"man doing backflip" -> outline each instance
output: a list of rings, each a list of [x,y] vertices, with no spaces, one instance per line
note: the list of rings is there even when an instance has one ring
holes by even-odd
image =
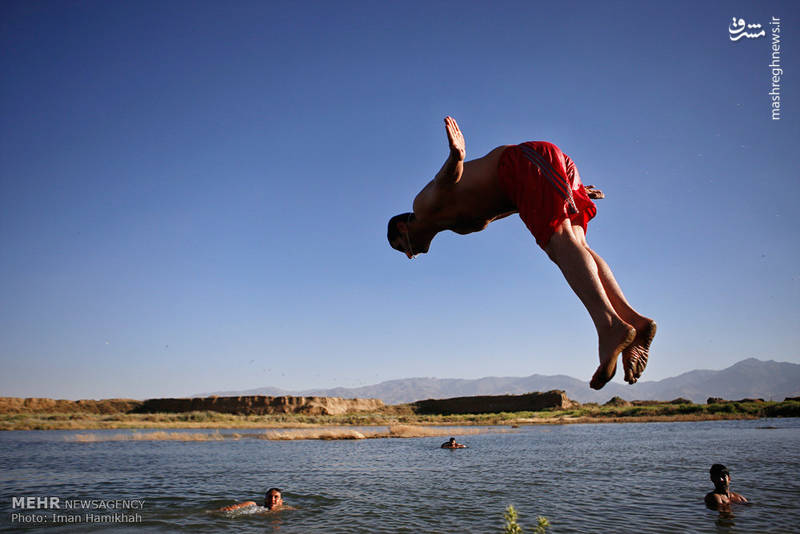
[[[465,162],[465,140],[456,122],[452,117],[445,117],[450,153],[442,168],[414,199],[413,211],[392,217],[388,226],[388,239],[392,247],[412,258],[419,253],[427,253],[434,237],[444,229],[464,234],[483,230],[492,221],[517,213],[534,236],[537,243],[560,269],[568,283],[588,310],[598,334],[600,364],[589,383],[592,388],[601,389],[615,374],[618,356],[621,352],[626,381],[632,384],[639,379],[647,363],[649,347],[656,332],[656,322],[635,311],[627,301],[609,266],[588,244],[585,238],[587,223],[597,213],[592,198],[603,198],[603,192],[582,184],[576,165],[557,146],[546,142],[532,142],[497,147],[481,158]]]

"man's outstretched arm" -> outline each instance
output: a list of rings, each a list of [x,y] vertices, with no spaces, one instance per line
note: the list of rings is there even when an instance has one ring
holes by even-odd
[[[448,157],[443,166],[435,178],[434,181],[440,184],[455,184],[460,180],[463,172],[463,164],[465,156],[465,140],[454,118],[448,116],[444,120],[446,127],[450,151]]]

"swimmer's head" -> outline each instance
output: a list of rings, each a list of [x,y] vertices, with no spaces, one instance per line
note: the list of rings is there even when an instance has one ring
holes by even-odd
[[[729,471],[725,465],[721,464],[713,464],[710,469],[710,474],[711,478],[720,478],[724,476],[729,476]]]
[[[454,437],[451,437],[449,441],[451,444],[455,444],[456,440]]]
[[[266,492],[265,499],[265,507],[270,510],[274,508],[280,507],[283,503],[282,498],[282,490],[278,488],[271,488]]]
[[[725,489],[729,486],[730,480],[730,475],[728,469],[724,465],[720,464],[713,464],[710,469],[710,478],[717,488]]]

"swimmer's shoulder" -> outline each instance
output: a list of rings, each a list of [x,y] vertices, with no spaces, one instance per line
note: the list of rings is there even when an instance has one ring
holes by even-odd
[[[742,495],[734,492],[731,492],[731,502],[738,503],[746,503],[748,502],[746,498]]]
[[[712,507],[716,507],[724,503],[723,497],[717,493],[712,491],[705,496],[705,501],[706,505]]]

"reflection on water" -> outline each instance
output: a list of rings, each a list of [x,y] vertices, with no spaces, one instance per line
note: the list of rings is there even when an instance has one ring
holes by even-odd
[[[728,511],[719,511],[719,516],[716,522],[717,527],[722,531],[730,531],[731,528],[735,526],[734,518],[734,514],[732,510]]]
[[[439,437],[345,441],[270,441],[250,439],[217,441],[69,441],[75,431],[0,432],[0,530],[11,529],[12,496],[55,496],[62,499],[145,500],[139,523],[48,525],[47,532],[110,530],[117,532],[171,532],[182,528],[193,532],[314,533],[353,533],[502,532],[504,507],[512,503],[520,514],[519,523],[531,531],[539,514],[549,518],[553,533],[592,532],[793,532],[799,523],[800,419],[778,419],[766,421],[581,425],[523,427],[511,433],[454,436],[470,448],[443,451]],[[713,488],[707,474],[712,463],[725,463],[732,471],[735,489],[753,504],[733,507],[733,513],[707,510],[703,498]],[[229,516],[209,512],[245,499],[263,503],[263,492],[270,486],[282,487],[285,503],[298,508],[274,514]]]

